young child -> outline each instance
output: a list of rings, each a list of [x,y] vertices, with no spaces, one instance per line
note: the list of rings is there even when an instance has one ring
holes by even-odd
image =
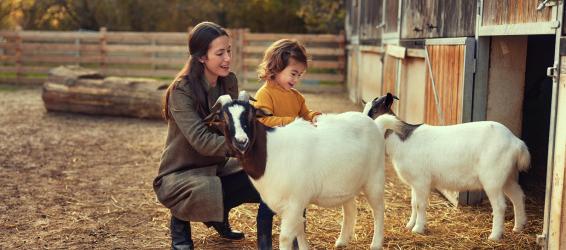
[[[264,125],[272,127],[279,126],[283,126],[293,121],[298,117],[312,122],[316,122],[316,117],[322,113],[309,110],[305,103],[305,100],[302,94],[294,88],[307,69],[307,55],[304,46],[296,40],[282,39],[273,43],[265,52],[263,60],[258,69],[258,77],[265,82],[257,92],[255,98],[257,101],[253,104],[257,108],[261,108],[266,109],[272,112],[273,116],[261,118],[260,120]]]
[[[265,125],[270,127],[283,126],[290,123],[299,117],[312,122],[316,122],[316,117],[322,113],[309,110],[305,103],[305,99],[301,93],[294,88],[307,69],[307,54],[303,45],[296,40],[282,39],[273,43],[265,52],[263,60],[258,69],[258,75],[261,80],[265,81],[261,88],[257,91],[255,98],[257,100],[254,104],[255,107],[269,110],[273,115],[268,117],[260,118],[259,121]],[[261,201],[257,219],[258,237],[258,245],[259,249],[271,249],[271,233],[273,213],[268,210],[266,205]],[[260,230],[265,233],[260,234]]]

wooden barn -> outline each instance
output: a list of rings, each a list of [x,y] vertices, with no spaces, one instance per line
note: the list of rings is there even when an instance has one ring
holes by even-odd
[[[436,125],[445,125],[484,120],[497,121],[509,127],[514,134],[527,143],[532,156],[531,169],[520,177],[520,182],[527,195],[537,196],[544,207],[544,225],[536,239],[544,249],[566,249],[566,188],[564,184],[566,159],[566,30],[563,24],[564,1],[548,0],[456,0],[452,1],[434,0],[347,0],[346,34],[347,44],[347,69],[346,80],[350,99],[356,102],[369,101],[388,92],[394,93],[401,99],[394,107],[395,112],[402,118],[410,123],[424,123]],[[454,204],[474,204],[482,201],[482,192],[452,193],[440,190]]]

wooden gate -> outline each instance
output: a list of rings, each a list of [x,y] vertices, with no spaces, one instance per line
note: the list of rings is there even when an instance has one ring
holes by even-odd
[[[426,73],[425,108],[425,123],[433,125],[446,125],[455,124],[472,121],[472,98],[473,92],[475,61],[474,62],[475,43],[473,38],[448,38],[444,39],[434,39],[426,40],[425,60],[428,61],[427,65],[428,69]],[[460,193],[440,190],[453,204],[471,204],[476,202],[481,199],[481,193],[475,192],[464,192]]]
[[[557,5],[555,0],[544,1],[524,0],[482,0],[480,4],[478,23],[478,36],[508,35],[548,34],[555,34],[556,28],[560,25],[557,21],[555,9]]]

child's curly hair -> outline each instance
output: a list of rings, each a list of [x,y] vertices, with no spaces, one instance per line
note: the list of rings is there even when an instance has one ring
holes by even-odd
[[[270,46],[266,50],[262,61],[257,70],[258,76],[260,79],[265,81],[270,79],[273,80],[277,74],[284,70],[289,64],[289,58],[292,58],[298,62],[303,63],[307,69],[308,64],[307,63],[308,59],[305,47],[298,41],[293,39],[282,39],[275,42]]]

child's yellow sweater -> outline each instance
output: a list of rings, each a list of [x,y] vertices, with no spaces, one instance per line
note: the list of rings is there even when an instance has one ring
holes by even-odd
[[[308,109],[305,103],[305,99],[301,93],[295,89],[286,90],[280,86],[274,83],[266,82],[257,92],[255,98],[257,101],[253,104],[257,108],[261,108],[266,109],[272,112],[273,116],[265,117],[259,119],[260,122],[269,127],[282,126],[292,122],[297,116],[312,122],[313,117],[322,113],[318,112],[315,112]]]

